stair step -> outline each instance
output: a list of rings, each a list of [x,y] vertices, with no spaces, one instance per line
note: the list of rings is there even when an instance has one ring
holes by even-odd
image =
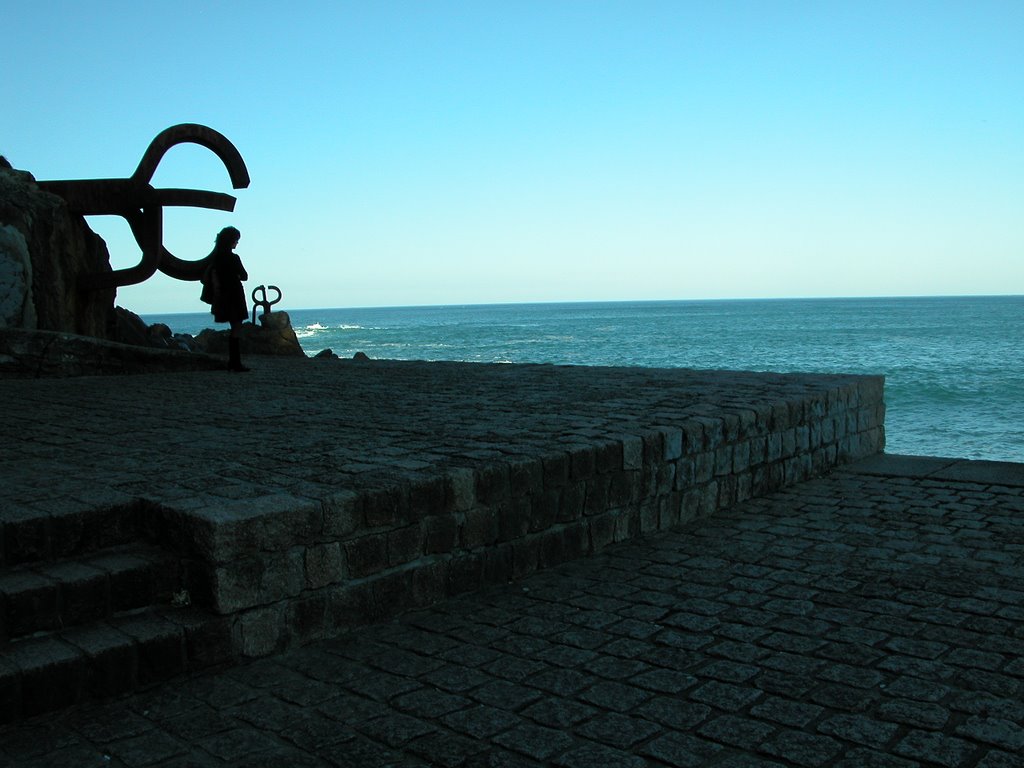
[[[43,635],[23,638],[3,645],[0,655],[0,724],[70,706],[85,700],[139,690],[186,672],[228,662],[232,655],[230,620],[195,608],[142,609],[117,615],[105,620]]]
[[[148,606],[171,605],[173,594],[194,587],[194,565],[156,547],[133,545],[98,551],[73,560],[27,563],[0,570],[0,643],[40,633],[53,632],[107,618],[119,613]]]
[[[99,506],[83,501],[67,500],[62,506],[56,507],[51,503],[44,509],[25,504],[16,505],[4,510],[0,528],[0,567],[57,560],[147,539],[156,540],[165,537],[165,519],[159,507],[140,499],[125,498],[120,501]]]

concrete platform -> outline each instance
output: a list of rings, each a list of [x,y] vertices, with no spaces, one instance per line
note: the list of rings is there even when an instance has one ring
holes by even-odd
[[[872,377],[569,367],[260,359],[250,375],[211,372],[0,381],[6,416],[0,424],[0,650],[0,721],[25,717],[92,698],[144,687],[205,666],[276,653],[494,583],[504,583],[657,530],[666,530],[878,451],[884,443],[882,379]]]
[[[1024,743],[1024,486],[1015,467],[991,477],[993,467],[957,462],[965,479],[935,480],[947,460],[883,456],[836,469],[828,475],[741,502],[678,528],[611,545],[594,555],[406,613],[396,619],[220,671],[193,675],[153,690],[0,727],[0,764],[25,768],[75,766],[636,766],[1020,766]]]

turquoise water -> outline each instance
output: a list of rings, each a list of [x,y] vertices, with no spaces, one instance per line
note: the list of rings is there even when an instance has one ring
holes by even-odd
[[[530,304],[403,308],[290,310],[293,325],[308,355],[328,347],[344,358],[360,350],[373,358],[669,367],[885,374],[886,378],[887,452],[1024,462],[1024,361],[1020,339],[1024,317],[1024,296]],[[211,325],[209,314],[146,316],[148,322],[166,322],[175,332],[194,333]]]

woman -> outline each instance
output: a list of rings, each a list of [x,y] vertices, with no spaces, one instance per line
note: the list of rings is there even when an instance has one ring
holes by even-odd
[[[215,246],[208,258],[210,275],[213,287],[213,301],[211,305],[211,311],[216,322],[230,322],[228,370],[235,372],[247,372],[251,370],[241,364],[240,353],[240,330],[242,323],[249,317],[242,281],[248,280],[248,275],[234,249],[240,240],[240,233],[238,229],[229,226],[221,230],[216,237]]]

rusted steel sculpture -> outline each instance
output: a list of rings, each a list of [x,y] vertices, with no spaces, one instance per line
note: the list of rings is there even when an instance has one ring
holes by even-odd
[[[161,159],[170,148],[180,143],[196,143],[212,151],[224,163],[234,189],[249,187],[250,179],[244,161],[235,146],[219,132],[200,124],[180,124],[166,129],[156,136],[147,149],[133,175],[125,179],[56,180],[38,182],[39,187],[63,198],[72,212],[82,215],[118,215],[126,219],[142,252],[141,262],[134,267],[81,276],[80,284],[83,289],[109,288],[142,283],[158,270],[173,278],[191,281],[201,279],[205,267],[205,258],[193,261],[179,259],[163,247],[163,206],[181,206],[233,211],[237,199],[228,194],[192,189],[154,189],[150,181]]]
[[[257,309],[262,307],[262,314],[269,314],[273,305],[279,303],[282,297],[282,292],[277,286],[273,285],[265,286],[260,284],[251,291],[251,298],[253,303],[252,316],[252,323],[255,324],[257,316]],[[276,298],[272,300],[268,300],[267,289],[277,292]],[[258,294],[263,298],[257,298]]]

